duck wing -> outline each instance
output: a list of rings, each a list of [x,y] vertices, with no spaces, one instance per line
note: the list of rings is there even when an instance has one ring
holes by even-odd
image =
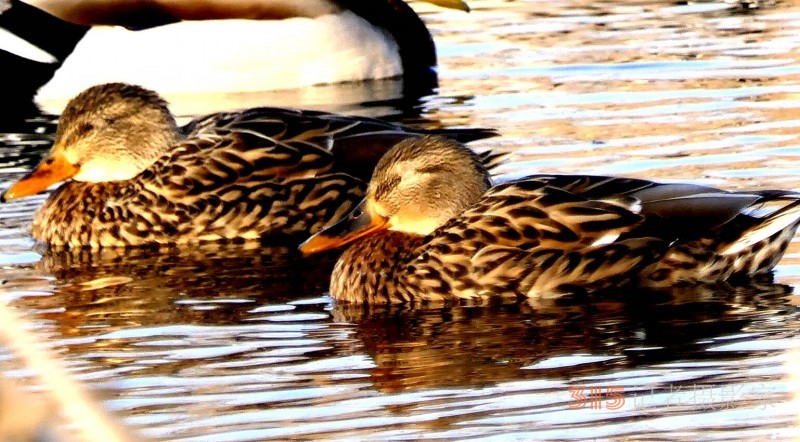
[[[188,137],[136,178],[138,188],[131,196],[138,210],[149,215],[154,221],[141,229],[144,236],[147,230],[164,230],[164,237],[154,241],[180,242],[226,238],[255,238],[271,235],[307,234],[317,230],[334,219],[344,216],[363,195],[365,184],[363,180],[339,170],[329,146],[338,134],[346,133],[357,123],[339,124],[298,111],[280,110],[265,112],[250,110],[245,112],[220,114],[196,120],[186,127]]]
[[[738,277],[746,278],[769,271],[779,262],[800,223],[800,195],[793,191],[769,190],[745,192],[733,192],[700,185],[676,183],[657,183],[645,180],[596,176],[552,176],[536,176],[540,180],[589,198],[633,198],[639,201],[644,221],[634,229],[621,236],[620,240],[655,237],[670,243],[670,250],[656,265],[644,272],[648,285],[667,285],[688,282],[713,282]]]
[[[700,283],[734,279],[747,279],[770,271],[777,265],[793,238],[800,223],[800,194],[784,191],[757,191],[745,195],[753,200],[728,221],[709,230],[700,230],[674,241],[668,254],[650,271],[645,274],[647,283],[656,286],[670,286],[679,283]]]
[[[337,171],[368,181],[379,159],[393,146],[404,139],[429,134],[438,134],[464,143],[495,136],[497,132],[493,129],[473,128],[421,129],[374,118],[342,115],[310,110],[299,110],[270,107],[262,107],[239,112],[230,112],[214,114],[195,119],[182,128],[183,133],[189,138],[211,134],[216,135],[227,135],[233,132],[254,134],[322,149],[329,153]],[[493,169],[505,161],[505,154],[481,153],[481,159],[489,170]]]
[[[443,227],[460,231],[479,231],[488,243],[526,249],[534,247],[547,246],[570,248],[612,241],[620,235],[633,229],[642,222],[635,199],[603,198],[591,199],[548,184],[544,181],[536,179],[525,179],[502,184],[491,188],[475,205]]]
[[[757,192],[730,192],[706,186],[682,183],[659,183],[640,179],[597,176],[571,175],[536,175],[535,179],[590,199],[604,199],[608,201],[618,198],[625,199],[633,198],[639,201],[640,207],[639,212],[646,220],[630,236],[655,236],[665,239],[694,238],[715,230],[739,217],[744,211],[764,200],[765,196]]]
[[[631,199],[628,207],[618,199],[609,202],[602,199],[592,200],[549,185],[538,179],[524,179],[493,187],[472,207],[425,238],[408,259],[403,279],[427,300],[446,299],[452,296],[477,299],[487,296],[533,296],[580,286],[584,288],[606,286],[631,275],[660,256],[664,242],[654,238],[637,238],[624,241],[616,241],[619,236],[636,228],[644,220],[636,211],[636,200]]]

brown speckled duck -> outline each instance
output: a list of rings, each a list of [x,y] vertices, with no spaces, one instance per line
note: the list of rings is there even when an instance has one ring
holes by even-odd
[[[180,129],[163,99],[153,91],[120,82],[91,87],[71,100],[60,118],[54,145],[49,154],[35,169],[10,187],[1,198],[6,200],[39,193],[59,181],[70,180],[51,194],[33,218],[32,235],[37,239],[55,246],[84,246],[91,247],[197,243],[201,241],[254,239],[277,235],[308,235],[346,214],[363,197],[366,181],[379,157],[397,141],[426,132],[370,118],[342,116],[319,112],[264,108],[202,116]],[[494,132],[480,129],[441,130],[464,141],[489,136]],[[495,164],[500,157],[485,153],[487,164]]]
[[[800,224],[800,194],[784,191],[730,192],[692,184],[664,184],[638,179],[593,176],[537,175],[491,187],[488,173],[477,156],[457,142],[439,137],[425,137],[401,141],[378,162],[364,200],[345,218],[308,239],[300,248],[303,253],[314,253],[353,242],[335,265],[330,289],[333,297],[340,301],[369,304],[483,302],[489,299],[549,296],[572,292],[587,292],[628,284],[656,287],[685,283],[707,283],[768,273],[778,262]]]

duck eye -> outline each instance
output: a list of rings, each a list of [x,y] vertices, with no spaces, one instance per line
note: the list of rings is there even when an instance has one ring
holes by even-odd
[[[95,128],[93,124],[91,123],[83,123],[78,126],[77,131],[78,133],[83,135],[88,133],[94,130]]]
[[[432,165],[421,168],[417,170],[418,173],[423,174],[433,174],[440,173],[446,170],[444,166],[440,164],[435,164],[437,165]]]

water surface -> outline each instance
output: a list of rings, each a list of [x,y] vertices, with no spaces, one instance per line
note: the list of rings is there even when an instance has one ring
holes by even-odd
[[[200,249],[69,254],[48,252],[31,241],[25,229],[43,196],[3,204],[0,215],[0,296],[27,313],[39,337],[61,355],[77,378],[102,392],[103,403],[147,437],[186,440],[257,440],[295,437],[334,439],[582,439],[589,438],[750,439],[799,437],[800,313],[795,289],[800,283],[800,245],[795,240],[771,280],[756,281],[745,287],[720,286],[658,293],[636,290],[595,299],[536,300],[507,307],[362,311],[333,303],[326,292],[330,255],[303,261],[289,244],[267,248],[204,247]],[[229,108],[237,103],[311,107],[364,114],[391,114],[415,125],[497,127],[502,137],[473,143],[476,147],[506,150],[515,154],[504,173],[597,173],[714,185],[733,190],[778,188],[800,190],[800,101],[800,7],[792,2],[706,2],[691,4],[644,0],[623,2],[471,0],[471,15],[418,5],[436,38],[440,55],[440,90],[413,109],[395,105],[392,85],[372,88],[325,88],[318,94],[263,93],[218,104]],[[25,133],[0,136],[0,187],[4,187],[35,164],[38,153],[47,148],[51,124],[32,124]],[[208,100],[187,98],[176,105],[183,117],[208,111]],[[348,102],[371,101],[363,106],[341,106],[341,94],[350,94]]]

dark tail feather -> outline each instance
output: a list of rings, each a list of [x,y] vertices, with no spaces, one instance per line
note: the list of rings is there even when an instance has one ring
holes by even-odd
[[[793,235],[800,222],[800,201],[795,201],[765,217],[759,222],[745,231],[734,241],[733,241],[721,250],[721,254],[726,255],[738,253],[747,248],[749,248],[771,237],[780,232],[789,230]]]

